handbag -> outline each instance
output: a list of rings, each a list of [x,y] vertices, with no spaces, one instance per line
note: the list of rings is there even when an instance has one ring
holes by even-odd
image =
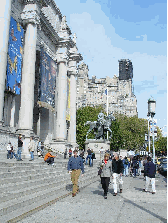
[[[102,170],[101,166],[98,171],[98,175],[101,175],[102,171]]]

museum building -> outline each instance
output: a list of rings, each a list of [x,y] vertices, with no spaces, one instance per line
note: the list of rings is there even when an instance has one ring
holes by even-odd
[[[46,144],[58,150],[63,150],[66,144],[76,146],[76,86],[77,64],[82,60],[82,56],[78,51],[76,44],[76,34],[72,35],[71,31],[66,22],[66,17],[62,15],[54,0],[5,0],[1,6],[0,11],[0,25],[1,29],[0,54],[0,69],[1,73],[0,78],[0,133],[1,149],[11,140],[16,144],[18,134],[24,134],[24,155],[28,154],[28,147],[29,137],[32,135],[39,139]]]

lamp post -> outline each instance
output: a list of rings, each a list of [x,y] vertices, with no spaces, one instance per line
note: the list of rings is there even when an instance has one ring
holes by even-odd
[[[154,139],[154,118],[156,105],[156,101],[153,99],[149,99],[148,102],[148,115],[150,118],[149,117],[149,121],[151,117],[152,119],[152,130],[153,144],[153,163],[155,163],[155,154]],[[150,142],[150,134],[149,136],[149,144]],[[149,146],[150,148],[150,145]]]

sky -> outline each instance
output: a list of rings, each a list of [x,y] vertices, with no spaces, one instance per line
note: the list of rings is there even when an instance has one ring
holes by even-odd
[[[137,99],[138,118],[147,118],[148,107],[147,100],[152,97],[156,100],[156,113],[154,118],[157,119],[157,124],[163,131],[165,137],[167,134],[167,0],[148,0],[144,1],[140,0],[83,0],[55,0],[56,5],[58,6],[62,14],[66,16],[67,23],[71,30],[72,34],[76,32],[77,40],[76,40],[79,53],[83,55],[83,61],[89,66],[89,78],[95,75],[98,78],[102,78],[108,76],[113,77],[115,73],[118,77],[118,60],[123,59],[131,59],[133,66],[133,79],[134,93]]]

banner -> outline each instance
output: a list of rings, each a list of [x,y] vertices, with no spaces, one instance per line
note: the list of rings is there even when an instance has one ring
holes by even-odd
[[[70,121],[70,78],[67,78],[67,107],[66,120],[69,121]]]
[[[56,80],[57,68],[56,64],[46,52],[42,49],[41,48],[40,66],[40,82],[39,97],[40,101],[38,101],[39,106],[44,107],[53,111],[54,111],[55,103],[55,94]]]
[[[7,64],[7,74],[6,89],[16,94],[20,94],[21,73],[22,67],[22,63],[23,47],[23,43],[24,31],[20,24],[18,23],[11,17],[9,33],[9,43],[8,47]]]

